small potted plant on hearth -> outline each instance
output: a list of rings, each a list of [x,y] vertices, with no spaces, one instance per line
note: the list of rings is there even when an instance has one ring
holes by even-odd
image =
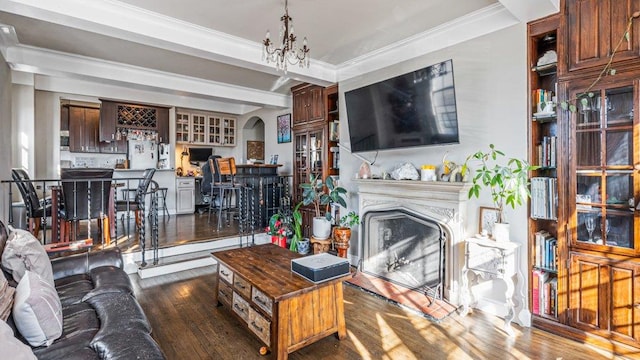
[[[358,214],[354,211],[350,211],[348,214],[340,218],[338,222],[338,226],[335,227],[333,231],[334,231],[333,238],[335,246],[338,252],[339,257],[347,258],[346,254],[349,247],[350,237],[351,239],[352,228],[360,224],[360,218]]]
[[[468,193],[468,198],[479,197],[482,187],[489,189],[492,199],[497,210],[497,218],[494,228],[493,238],[497,241],[509,241],[509,226],[504,215],[505,205],[511,206],[514,210],[519,206],[523,205],[530,196],[529,185],[529,172],[539,167],[531,165],[524,159],[510,158],[504,163],[499,160],[505,156],[504,152],[496,149],[494,145],[490,143],[488,152],[480,151],[468,156],[462,168],[463,177],[468,170],[470,161],[480,162],[472,178],[472,185]]]
[[[299,184],[303,191],[302,197],[304,206],[313,204],[315,213],[313,220],[312,232],[315,239],[322,240],[328,239],[331,234],[331,215],[329,211],[329,207],[331,203],[337,203],[346,208],[346,201],[344,197],[347,192],[344,188],[336,185],[332,177],[328,176],[324,183],[316,176],[311,176],[309,183]],[[322,216],[321,209],[324,205],[325,216]]]

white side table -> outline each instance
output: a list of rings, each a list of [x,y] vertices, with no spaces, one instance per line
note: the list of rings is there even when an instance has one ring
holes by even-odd
[[[523,285],[524,278],[518,266],[518,250],[521,245],[513,242],[497,242],[493,240],[485,239],[470,238],[466,240],[465,265],[462,271],[462,290],[461,294],[462,310],[461,316],[466,316],[473,297],[473,304],[477,302],[471,290],[468,279],[468,272],[471,271],[475,274],[480,276],[484,279],[501,279],[506,285],[506,305],[508,312],[505,318],[504,331],[510,336],[515,335],[510,325],[515,316],[513,297],[515,288],[514,289],[513,275],[517,276],[517,282],[519,287]],[[516,294],[519,298],[519,305],[524,301],[524,294],[520,291]]]

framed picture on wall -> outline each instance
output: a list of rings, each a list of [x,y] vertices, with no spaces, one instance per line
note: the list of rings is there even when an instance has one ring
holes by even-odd
[[[264,160],[264,141],[247,141],[247,159],[262,160]]]
[[[489,207],[479,207],[479,233],[483,235],[483,231],[486,231],[487,236],[492,237],[494,225],[498,218],[498,209]]]
[[[281,115],[277,117],[277,143],[286,143],[291,142],[291,113],[287,114]]]

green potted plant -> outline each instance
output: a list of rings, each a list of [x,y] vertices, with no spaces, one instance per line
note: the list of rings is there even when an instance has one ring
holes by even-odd
[[[346,208],[346,201],[344,197],[347,192],[344,188],[336,185],[332,177],[328,176],[324,182],[317,176],[310,176],[310,183],[299,184],[303,191],[302,197],[304,206],[313,204],[315,213],[312,230],[314,238],[321,240],[328,239],[331,233],[331,215],[328,210],[331,203],[337,203]],[[324,205],[325,216],[322,216],[321,209]]]
[[[300,202],[295,207],[292,213],[292,224],[293,236],[291,240],[290,246],[290,250],[299,252],[301,254],[307,254],[310,248],[309,243],[309,239],[303,238],[302,231],[302,215],[299,209],[304,203]]]
[[[350,211],[348,214],[340,218],[338,222],[338,226],[335,227],[333,236],[334,242],[338,251],[338,256],[346,258],[346,252],[349,247],[349,243],[351,236],[352,228],[360,224],[360,218],[358,214],[354,211]]]
[[[494,228],[493,238],[497,241],[509,241],[509,231],[504,212],[506,205],[514,209],[524,204],[530,196],[529,185],[530,185],[528,172],[539,168],[531,165],[524,159],[510,158],[505,162],[500,160],[505,157],[505,153],[495,148],[494,144],[489,144],[489,151],[479,151],[468,156],[462,168],[463,176],[469,169],[469,165],[471,161],[479,162],[479,166],[472,177],[472,185],[468,193],[468,199],[475,197],[479,198],[480,192],[483,188],[489,189],[492,199],[497,210],[497,218]]]

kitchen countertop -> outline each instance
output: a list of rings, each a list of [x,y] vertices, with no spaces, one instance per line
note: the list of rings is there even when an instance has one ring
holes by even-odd
[[[116,168],[115,171],[120,172],[142,172],[146,170],[144,169],[120,169]],[[156,172],[164,171],[168,171],[175,172],[175,169],[171,168],[167,169],[156,169]]]

